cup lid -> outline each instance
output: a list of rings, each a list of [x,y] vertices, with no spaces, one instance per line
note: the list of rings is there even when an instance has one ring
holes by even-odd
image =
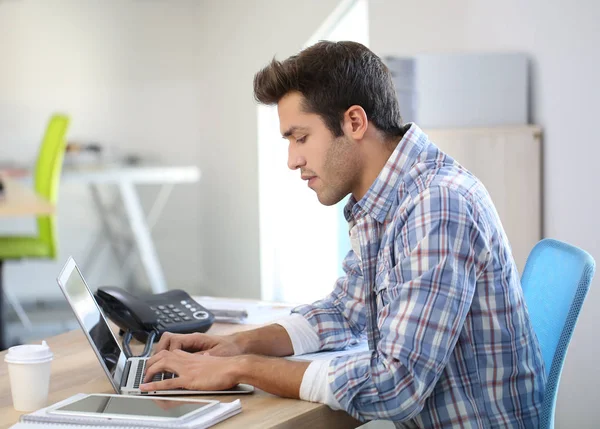
[[[53,355],[46,341],[42,341],[42,344],[24,345],[16,346],[9,348],[4,360],[9,363],[39,363],[48,361],[52,359]]]

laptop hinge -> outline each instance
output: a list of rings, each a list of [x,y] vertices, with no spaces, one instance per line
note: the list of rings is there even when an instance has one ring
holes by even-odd
[[[131,360],[127,360],[125,365],[121,379],[120,389],[121,389],[127,385],[128,377],[130,370],[132,362]]]

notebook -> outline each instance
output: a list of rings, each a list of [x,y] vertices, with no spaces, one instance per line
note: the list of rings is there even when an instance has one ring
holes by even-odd
[[[213,410],[185,422],[171,423],[167,422],[139,421],[123,420],[115,418],[110,420],[98,418],[48,414],[47,410],[61,406],[85,396],[84,394],[77,394],[67,399],[29,414],[21,416],[20,421],[9,429],[73,429],[77,427],[89,427],[145,429],[203,429],[208,428],[241,412],[241,403],[239,399],[226,403],[222,402]]]

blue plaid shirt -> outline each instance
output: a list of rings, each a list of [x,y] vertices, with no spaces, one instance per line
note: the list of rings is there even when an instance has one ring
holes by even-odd
[[[344,261],[345,276],[337,280],[333,292],[324,299],[293,310],[306,318],[318,333],[321,350],[341,349],[355,342],[366,334],[370,351],[336,358],[329,365],[328,380],[334,396],[343,408],[354,417],[363,420],[383,419],[395,421],[398,427],[448,428],[537,427],[545,383],[543,359],[528,317],[518,274],[506,235],[488,192],[478,180],[453,159],[438,149],[414,123],[409,128],[366,195],[358,202],[351,197],[344,213],[360,244],[360,254],[350,251]]]

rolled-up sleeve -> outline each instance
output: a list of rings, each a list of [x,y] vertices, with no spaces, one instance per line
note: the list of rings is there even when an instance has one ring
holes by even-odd
[[[294,309],[293,313],[301,315],[310,323],[318,334],[319,342],[319,350],[335,350],[344,348],[355,343],[361,339],[366,327],[366,318],[364,312],[365,304],[364,300],[363,279],[360,266],[360,261],[355,253],[351,249],[342,263],[345,275],[337,280],[333,291],[325,298],[308,305],[303,305]]]

